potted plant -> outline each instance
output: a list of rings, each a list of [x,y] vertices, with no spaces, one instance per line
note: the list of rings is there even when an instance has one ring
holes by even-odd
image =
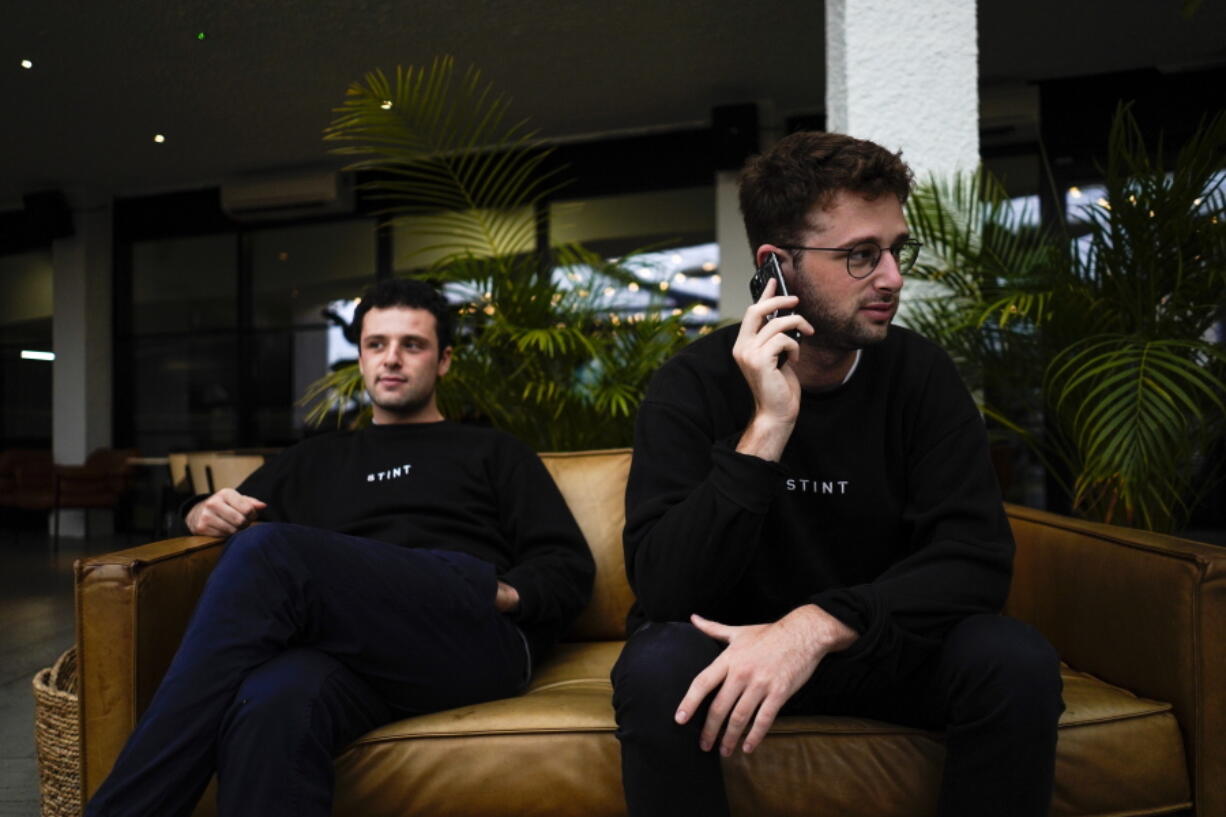
[[[540,450],[569,450],[629,445],[635,412],[651,373],[687,341],[681,311],[650,297],[648,307],[626,311],[618,305],[623,285],[649,295],[633,273],[632,261],[610,262],[578,246],[559,246],[539,253],[534,243],[542,206],[560,184],[555,175],[542,170],[550,149],[538,146],[522,121],[508,121],[509,105],[472,69],[458,77],[452,58],[439,58],[428,68],[397,69],[393,79],[376,70],[351,86],[324,139],[345,144],[335,152],[362,157],[348,168],[373,178],[364,187],[390,217],[410,224],[424,251],[437,259],[414,273],[442,285],[457,304],[457,337],[451,370],[439,387],[440,408],[451,418],[487,422],[512,433]],[[361,380],[355,364],[338,369],[314,384],[303,399],[316,404],[307,419],[317,422],[362,394]]]
[[[1226,360],[1219,335],[1226,295],[1226,114],[1208,120],[1166,166],[1161,145],[1151,151],[1126,105],[1114,117],[1102,170],[1104,193],[1075,220],[1044,229],[1010,203],[1000,185],[983,173],[921,185],[907,207],[911,228],[926,250],[914,275],[944,288],[911,304],[909,324],[948,348],[970,384],[982,397],[985,414],[999,429],[1027,443],[1077,512],[1093,519],[1165,531],[1179,529],[1222,471],[1214,457],[1226,432]]]

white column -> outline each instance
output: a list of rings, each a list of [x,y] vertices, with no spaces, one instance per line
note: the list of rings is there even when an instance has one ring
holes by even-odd
[[[952,176],[957,171],[972,171],[979,165],[976,0],[826,0],[827,77],[826,98],[828,130],[874,141],[893,151],[901,150],[918,183]],[[942,298],[946,291],[939,285],[912,280],[906,285],[896,320],[906,326],[910,305],[921,299]]]
[[[919,180],[974,168],[979,164],[976,0],[826,0],[827,130],[870,140],[902,153]]]
[[[112,211],[110,198],[80,197],[73,203],[75,235],[53,242],[53,348],[54,352],[52,437],[54,461],[58,464],[81,464],[94,449],[111,445],[112,427]],[[60,536],[81,536],[84,532],[84,512],[67,510],[61,514]],[[91,533],[98,528],[91,524]]]

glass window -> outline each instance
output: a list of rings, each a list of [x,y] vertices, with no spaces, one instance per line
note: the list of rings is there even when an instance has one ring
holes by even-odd
[[[228,328],[235,327],[237,320],[237,276],[238,246],[236,234],[137,242],[133,246],[132,296],[133,300],[133,331],[137,334]]]
[[[1041,224],[1041,205],[1039,195],[1032,195],[1012,197],[1009,201],[1012,211],[1018,219],[1017,223],[1022,226],[1037,227]]]
[[[52,423],[52,363],[43,356],[52,352],[52,263],[50,250],[43,250],[0,257],[0,396],[0,448],[12,445],[43,445],[50,439]]]
[[[619,255],[636,250],[692,245],[712,241],[715,237],[715,201],[713,187],[696,187],[646,193],[601,197],[584,200],[558,201],[550,205],[550,239],[553,244],[579,243],[608,255]]]
[[[1108,203],[1106,197],[1106,188],[1101,185],[1087,185],[1083,186],[1074,186],[1067,189],[1065,195],[1065,208],[1068,221],[1072,222],[1085,221],[1089,218],[1088,213],[1095,207],[1105,207]]]
[[[465,241],[461,238],[480,228],[481,220],[488,211],[470,211],[454,215],[454,229],[444,238],[438,234],[441,227],[438,217],[399,217],[392,224],[394,252],[393,268],[397,276],[428,267],[451,253],[467,251],[478,257],[488,255],[490,244],[497,244],[505,253],[530,253],[536,249],[536,230],[531,209],[523,208],[513,212],[512,218],[500,218],[496,223],[497,231],[489,240],[474,242]],[[490,222],[491,230],[496,225]]]
[[[51,254],[48,250],[5,256],[0,256],[0,327],[8,328],[28,322],[50,318],[53,308],[53,292],[52,288],[53,272]]]
[[[51,398],[53,365],[51,361],[23,358],[16,349],[5,346],[0,348],[0,393],[4,394],[3,406],[0,410],[0,449],[11,446],[40,445],[50,440],[52,428]]]
[[[370,220],[352,220],[342,222],[310,224],[285,228],[262,230],[252,233],[252,274],[254,293],[254,326],[259,327],[282,327],[323,324],[327,321],[322,312],[332,300],[357,297],[374,280],[376,263],[375,222]]]
[[[587,270],[561,270],[576,286],[600,288],[607,297],[610,310],[630,317],[649,309],[662,307],[684,317],[687,323],[717,322],[720,285],[718,246],[715,242],[714,190],[710,187],[695,187],[646,193],[601,197],[580,201],[560,201],[551,205],[551,241],[556,244],[580,243],[606,257],[623,257],[638,280],[625,287],[611,285],[606,281],[586,281]]]
[[[339,328],[309,328],[289,332],[261,333],[255,339],[253,346],[257,376],[254,387],[255,438],[263,445],[285,445],[301,438],[306,427],[305,418],[308,408],[297,404],[310,385],[329,372],[329,353],[334,333],[339,335]],[[356,348],[344,341],[351,351],[346,360],[356,360]],[[335,423],[320,428],[327,431],[335,427]]]
[[[239,378],[236,336],[232,332],[216,335],[189,335],[173,337],[136,338],[133,343],[136,376],[133,380],[135,444],[142,452],[153,454],[167,451],[228,448],[238,445]]]
[[[609,310],[610,314],[628,318],[641,317],[646,311],[662,309],[682,317],[687,324],[713,324],[721,320],[718,309],[721,280],[719,273],[719,247],[712,242],[695,246],[679,247],[664,251],[638,254],[623,262],[636,280],[625,286],[600,274],[587,265],[559,267],[554,270],[554,279],[562,289],[579,290],[580,294],[592,294],[595,308]],[[454,287],[449,294],[465,298],[473,295]]]

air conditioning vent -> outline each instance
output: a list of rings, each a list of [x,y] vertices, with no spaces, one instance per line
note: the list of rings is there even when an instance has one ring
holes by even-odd
[[[335,171],[320,172],[242,179],[223,183],[221,190],[221,204],[223,211],[235,219],[249,220],[293,219],[317,215],[338,214],[352,212],[355,206],[351,176]]]

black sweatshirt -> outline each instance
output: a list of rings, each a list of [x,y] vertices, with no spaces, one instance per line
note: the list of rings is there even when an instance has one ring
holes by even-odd
[[[535,659],[539,659],[589,601],[594,572],[593,561],[582,534],[553,481],[537,455],[515,438],[500,431],[445,422],[377,426],[316,436],[291,447],[247,478],[237,490],[268,503],[259,519],[300,524],[409,547],[462,551],[494,564],[500,579],[515,588],[521,597],[518,611],[511,616],[527,636]]]
[[[907,644],[934,644],[960,617],[1001,609],[1009,586],[1013,543],[990,462],[984,424],[948,356],[934,344],[903,328],[892,327],[885,342],[865,348],[851,380],[833,390],[803,394],[797,424],[778,464],[734,451],[753,414],[753,395],[730,354],[739,326],[729,326],[691,344],[655,374],[637,419],[635,448],[627,495],[625,550],[627,573],[638,600],[629,618],[632,629],[644,620],[685,620],[694,612],[729,625],[774,621],[802,604],[813,602],[861,634],[846,656],[885,656]]]

